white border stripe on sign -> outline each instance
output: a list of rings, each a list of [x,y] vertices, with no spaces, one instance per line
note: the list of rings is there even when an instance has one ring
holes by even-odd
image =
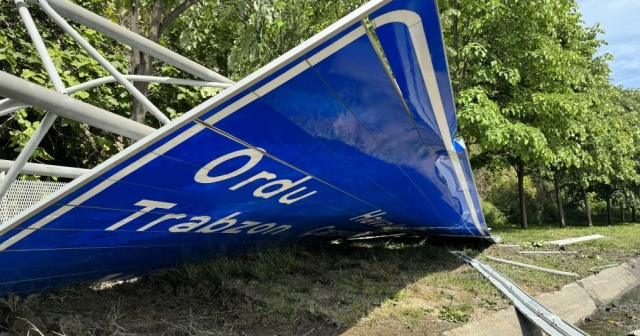
[[[308,58],[308,62],[312,65],[315,65],[333,54],[337,51],[348,45],[360,37],[366,34],[366,30],[361,24],[357,28],[347,34],[336,41],[326,48],[314,55]]]
[[[412,43],[417,54],[417,58],[421,72],[434,113],[443,142],[448,153],[452,161],[456,175],[461,183],[461,187],[467,203],[469,207],[473,222],[476,227],[483,237],[486,235],[480,224],[477,214],[460,161],[451,139],[448,123],[442,102],[440,93],[428,45],[421,18],[417,13],[406,10],[399,10],[383,14],[372,21],[374,26],[379,27],[391,23],[402,23],[406,25],[409,31]]]

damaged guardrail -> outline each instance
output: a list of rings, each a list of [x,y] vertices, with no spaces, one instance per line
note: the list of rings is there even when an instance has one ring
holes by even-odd
[[[482,263],[476,259],[456,250],[451,252],[458,256],[477,270],[488,279],[513,302],[517,310],[533,323],[537,325],[540,329],[551,336],[560,335],[565,335],[569,336],[578,335],[588,335],[588,334],[557,316],[550,311],[538,302],[516,284],[489,266]]]

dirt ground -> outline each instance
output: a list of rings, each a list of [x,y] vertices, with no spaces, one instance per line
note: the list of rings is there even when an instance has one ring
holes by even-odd
[[[490,264],[532,294],[555,290],[575,279],[489,262],[484,257],[488,255],[589,275],[590,267],[632,259],[640,248],[640,227],[627,225],[614,228],[605,227],[575,230],[543,228],[525,233],[505,227],[501,233],[506,243],[519,243],[519,246],[446,245],[429,243],[422,238],[389,238],[366,241],[350,241],[301,247],[280,247],[233,258],[221,258],[188,265],[119,283],[76,285],[25,298],[12,297],[0,299],[0,335],[328,335],[437,335],[512,304],[476,271],[448,252],[450,248],[461,249]],[[601,232],[610,238],[569,246],[574,254],[552,255],[520,255],[517,251],[529,249],[553,249],[558,247],[540,245],[540,241],[585,235]]]

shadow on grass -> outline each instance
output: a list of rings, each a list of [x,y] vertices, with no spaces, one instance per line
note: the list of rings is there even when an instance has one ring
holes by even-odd
[[[271,248],[233,258],[218,258],[147,276],[99,290],[90,289],[85,286],[68,287],[25,300],[14,299],[14,303],[6,308],[0,326],[15,333],[24,334],[31,329],[30,334],[78,335],[333,335],[346,333],[357,334],[376,326],[378,333],[387,334],[399,329],[420,334],[439,333],[469,319],[474,310],[478,294],[487,293],[486,306],[501,297],[490,285],[484,284],[482,277],[449,252],[444,244],[430,244],[421,239],[378,239],[312,245]],[[483,245],[463,245],[471,242],[454,242],[456,250],[468,247],[481,250]],[[462,300],[456,291],[465,292]]]

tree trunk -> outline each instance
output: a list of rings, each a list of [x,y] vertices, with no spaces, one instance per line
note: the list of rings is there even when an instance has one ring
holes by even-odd
[[[566,227],[563,209],[562,201],[560,192],[559,187],[559,173],[557,170],[554,174],[554,179],[555,195],[556,197],[559,214],[561,227],[564,228]]]
[[[636,220],[636,207],[634,206],[632,206],[632,214],[631,212],[632,218],[632,222],[634,222],[635,224]]]
[[[130,17],[130,29],[133,33],[140,34],[139,17],[139,0],[131,0]],[[135,99],[132,99],[131,110],[131,119],[144,124],[144,118],[146,111],[140,102]],[[138,74],[145,71],[140,69],[142,60],[142,53],[138,49],[132,48],[131,61],[130,60],[131,74]],[[140,82],[135,82],[134,85],[138,90],[144,90]],[[145,92],[141,91],[145,96],[147,96]]]
[[[455,77],[453,80],[453,84],[454,96],[458,94],[459,86],[460,71],[461,67],[460,60],[460,56],[461,52],[458,49],[459,34],[458,33],[458,25],[459,19],[458,15],[454,15],[453,18],[452,33],[453,31],[453,48],[456,54],[455,67],[455,71],[451,73],[453,73]],[[457,10],[457,1],[453,1],[453,9]]]
[[[518,179],[519,197],[520,201],[521,223],[521,229],[527,229],[526,203],[525,197],[524,182],[525,171],[524,164],[520,161],[516,170],[517,171]]]
[[[164,0],[155,0],[149,22],[149,32],[147,38],[151,41],[157,43],[164,30],[169,26],[181,15],[192,6],[202,0],[185,0],[173,9],[163,20],[162,15],[164,11]],[[131,66],[131,73],[137,75],[152,75],[152,66],[154,58],[145,54],[132,47]],[[139,10],[140,4],[139,0],[131,0],[130,21],[130,30],[135,33],[140,35],[139,18]],[[131,106],[131,119],[144,124],[147,109],[140,102],[134,99]],[[135,82],[134,86],[147,98],[149,89],[149,83],[139,82]]]
[[[621,223],[624,223],[625,221],[625,217],[624,204],[624,200],[621,200],[620,207],[620,211]]]
[[[612,221],[611,204],[611,198],[609,195],[606,200],[607,210],[607,217],[608,225],[612,225]]]
[[[588,194],[585,186],[582,188],[583,194],[583,198],[585,206],[585,209],[587,217],[588,222],[588,226],[593,226],[592,220],[591,218],[590,203],[589,205]]]
[[[132,49],[131,65],[132,73],[136,75],[150,76],[152,72],[153,57],[143,53],[136,49]],[[162,15],[164,8],[164,0],[155,0],[151,16],[148,39],[153,42],[157,42],[159,37],[160,27],[162,20]],[[134,99],[131,106],[131,119],[140,123],[144,123],[147,110],[142,103]],[[130,18],[131,31],[135,33],[140,34],[138,18],[139,12],[139,0],[133,0],[131,5]],[[146,98],[148,95],[149,87],[149,83],[143,82],[135,82],[134,85]]]

